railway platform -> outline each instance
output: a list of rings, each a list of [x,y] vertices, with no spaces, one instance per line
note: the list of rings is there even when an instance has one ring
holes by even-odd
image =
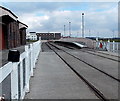
[[[118,86],[120,81],[118,77],[118,69],[119,57],[114,54],[112,54],[108,53],[87,48],[79,48],[63,44],[50,42],[43,42],[41,48],[42,50],[38,59],[38,61],[36,65],[36,69],[34,71],[34,76],[30,81],[30,91],[27,95],[26,93],[25,99],[81,99],[94,99],[108,101],[107,99],[118,99]]]
[[[36,65],[36,69],[34,71],[34,77],[31,78],[30,83],[30,92],[26,94],[25,99],[98,99],[94,93],[91,90],[83,81],[79,79],[77,75],[71,70],[70,69],[54,52],[50,51],[48,53],[48,51],[46,52],[41,52],[37,63]]]
[[[118,52],[119,53],[115,52],[105,51],[98,51],[98,53],[101,53],[113,56],[120,57],[120,53]]]

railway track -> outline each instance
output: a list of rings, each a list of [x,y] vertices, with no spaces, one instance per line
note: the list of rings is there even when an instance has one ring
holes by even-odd
[[[66,60],[57,53],[52,47],[52,46],[49,45],[51,44],[47,44],[49,48],[55,52],[65,63],[66,65],[67,63],[68,67],[70,67],[71,70],[81,79],[85,82],[88,86],[95,94],[100,100],[101,98],[101,101],[108,101],[110,100],[106,99],[104,95],[97,89],[89,82],[81,75],[69,64],[68,64]],[[61,50],[59,48],[55,47],[56,48],[59,50]]]
[[[113,61],[120,62],[120,57],[119,56],[111,55],[106,53],[100,52],[94,50],[94,52],[92,49],[88,49],[86,48],[84,49],[79,49],[79,51],[85,52],[89,54],[95,55],[100,57],[108,59]],[[62,44],[58,44],[65,47],[69,49],[76,49],[76,48]],[[110,57],[109,58],[109,56],[110,56]]]
[[[115,57],[120,58],[119,54],[118,56],[117,56],[110,54],[104,53],[96,50],[90,49],[86,50],[89,51],[102,54],[109,56],[111,56]]]
[[[55,50],[55,48],[60,51],[60,49],[63,53],[64,52],[69,55],[80,61],[82,61],[77,57],[75,56],[70,54],[70,53],[67,52],[62,49],[61,49],[58,47],[50,43],[48,44],[47,44],[49,48],[55,52],[64,62],[68,65],[75,74],[87,84],[98,97],[103,101],[109,101],[99,89],[98,89],[83,76],[79,74],[81,73],[77,72],[77,70],[73,68],[73,66],[68,63],[59,53],[59,52]],[[92,68],[93,68],[104,74],[113,79],[117,81],[118,82],[120,82],[120,80],[108,74],[101,70],[97,69],[97,68],[92,66]],[[83,61],[82,62],[84,63],[91,67],[91,65]]]
[[[94,55],[104,58],[108,59],[113,61],[120,62],[120,61],[119,57],[118,57],[114,55],[110,55],[103,53],[98,52],[94,51],[96,52],[84,50],[80,50],[80,51],[88,53]],[[118,59],[115,59],[108,57],[109,56],[116,57]],[[105,55],[106,55],[108,56],[104,56]],[[99,54],[98,55],[98,53],[99,53]]]
[[[63,51],[76,59],[84,63],[92,68],[97,70],[102,73],[106,75],[119,82],[120,82],[120,79],[117,78],[106,72],[94,66],[86,61],[85,61],[78,57],[62,49],[61,49],[58,47],[50,43],[49,44],[58,49]]]

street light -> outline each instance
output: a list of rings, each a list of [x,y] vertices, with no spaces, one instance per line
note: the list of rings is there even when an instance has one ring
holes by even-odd
[[[64,38],[65,36],[65,24],[64,26]]]
[[[82,36],[84,39],[84,13],[82,13]]]

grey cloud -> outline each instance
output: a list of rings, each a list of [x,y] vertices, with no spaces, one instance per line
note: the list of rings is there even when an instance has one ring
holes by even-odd
[[[8,3],[6,2],[1,4],[14,12],[26,13],[30,13],[35,11],[39,11],[37,10],[42,11],[52,11],[57,10],[68,7],[69,8],[72,6],[79,6],[80,4],[75,2],[69,3],[71,2],[10,2]]]
[[[49,3],[41,2],[33,2],[35,3],[27,2],[22,3],[18,2],[20,3],[9,3],[3,4],[16,14],[22,16],[19,14],[27,13],[34,14],[37,12],[41,12],[49,16],[49,19],[44,21],[39,22],[39,20],[37,23],[40,23],[43,25],[41,26],[34,27],[30,29],[27,30],[31,31],[35,31],[39,32],[44,31],[61,31],[63,34],[63,26],[66,25],[66,32],[68,32],[68,22],[71,21],[71,25],[72,33],[80,32],[81,30],[81,13],[84,12],[85,12],[85,30],[89,30],[90,28],[91,32],[93,29],[96,33],[97,31],[102,32],[103,30],[103,34],[108,32],[111,30],[117,30],[117,24],[116,15],[116,11],[112,11],[112,15],[111,13],[105,13],[106,8],[107,10],[111,9],[111,7],[115,8],[115,2],[114,4],[110,3],[90,3],[88,6],[88,3],[73,3],[65,2],[67,3],[62,2],[58,3],[48,2]],[[66,10],[70,11],[70,13],[60,13]],[[96,10],[101,10],[101,9],[105,11],[98,11]],[[25,17],[24,15],[24,19],[27,19],[26,15]],[[56,15],[56,11],[58,12]],[[102,33],[101,36],[103,36]],[[35,24],[36,24],[36,22],[34,23]],[[29,22],[28,25],[29,27]]]
[[[109,2],[103,3],[105,2],[98,2],[100,3],[96,2],[89,2],[91,3],[85,2],[6,2],[4,3],[3,1],[2,5],[10,9],[14,12],[16,12],[29,13],[27,12],[31,13],[35,11],[49,11],[62,10],[67,9],[72,10],[76,10],[74,9],[79,10],[83,10],[84,7],[84,10],[90,10],[88,9],[95,10],[103,9],[101,10],[108,9],[115,6],[117,4],[113,2]]]

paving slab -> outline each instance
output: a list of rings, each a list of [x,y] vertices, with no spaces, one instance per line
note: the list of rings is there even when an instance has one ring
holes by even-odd
[[[34,77],[31,78],[30,83],[30,93],[26,94],[25,99],[99,99],[96,96],[84,82],[78,78],[68,66],[53,52],[41,52],[37,63],[36,65],[36,69],[34,71]]]

